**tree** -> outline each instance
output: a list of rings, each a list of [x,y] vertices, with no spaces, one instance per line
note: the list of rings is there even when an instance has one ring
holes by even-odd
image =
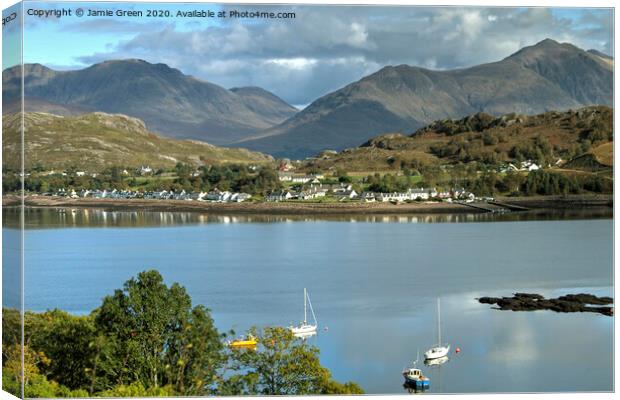
[[[29,341],[31,346],[46,355],[51,361],[40,368],[48,377],[67,387],[73,389],[88,387],[91,382],[91,378],[86,371],[91,368],[94,355],[93,348],[89,345],[94,339],[96,334],[93,319],[87,316],[77,317],[60,310],[53,310],[39,315],[37,318],[41,320],[35,325],[29,324],[31,328],[29,333],[31,337]],[[35,319],[31,315],[29,319]]]
[[[223,362],[220,337],[213,323],[208,309],[201,306],[192,308],[190,298],[183,287],[175,283],[168,287],[164,284],[162,276],[154,270],[139,273],[137,278],[126,282],[123,290],[116,290],[114,294],[105,298],[101,307],[95,311],[95,324],[98,330],[109,338],[112,348],[109,355],[102,362],[103,369],[113,375],[107,377],[116,385],[129,385],[134,382],[138,382],[148,389],[172,385],[180,395],[189,394],[198,395],[207,393],[209,386],[213,383],[215,372]]]
[[[232,351],[231,358],[234,370],[245,371],[241,378],[234,378],[233,383],[228,382],[227,390],[235,387],[240,393],[251,393],[267,395],[301,395],[339,393],[359,394],[364,393],[359,386],[353,383],[340,384],[332,379],[329,370],[320,364],[319,356],[319,350],[306,344],[300,338],[295,338],[290,330],[280,327],[269,327],[264,329],[258,340],[259,348],[255,351],[250,350]]]

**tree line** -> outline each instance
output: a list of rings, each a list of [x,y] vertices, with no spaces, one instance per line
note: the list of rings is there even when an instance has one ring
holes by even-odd
[[[212,165],[202,166],[197,169],[187,164],[178,163],[172,171],[175,176],[171,178],[163,176],[164,171],[159,170],[146,177],[126,176],[123,172],[127,169],[117,166],[108,168],[93,176],[89,173],[78,177],[73,168],[68,169],[65,174],[59,173],[43,175],[34,171],[25,176],[24,187],[26,191],[38,193],[53,193],[61,189],[86,190],[130,190],[153,191],[165,190],[179,192],[183,190],[200,192],[215,189],[249,193],[255,195],[264,195],[281,187],[276,171],[269,167],[259,166],[252,168],[246,165]],[[21,180],[18,171],[3,170],[3,189],[5,193],[15,192],[21,190]]]
[[[416,187],[436,188],[447,190],[455,188],[462,188],[478,196],[491,196],[499,194],[519,196],[580,194],[587,193],[613,193],[613,179],[596,174],[571,175],[544,170],[538,170],[527,173],[514,172],[512,171],[502,174],[489,170],[479,173],[466,167],[462,168],[444,169],[437,167],[430,166],[421,169],[422,180],[414,181],[412,175],[406,174],[399,176],[391,174],[381,174],[370,175],[365,178],[369,191],[388,193],[405,191],[409,188]]]
[[[252,329],[259,342],[257,349],[231,349],[222,341],[235,332],[221,333],[215,326],[209,309],[201,305],[193,306],[185,288],[176,283],[167,287],[157,270],[143,271],[125,283],[123,287],[103,299],[101,306],[87,316],[76,316],[57,309],[40,313],[26,312],[24,318],[24,397],[114,397],[247,395],[359,394],[363,391],[355,382],[339,383],[332,378],[330,371],[320,364],[318,349],[293,336],[289,329],[268,326],[262,330]],[[20,397],[22,378],[21,368],[20,313],[14,309],[3,309],[2,357],[4,390]]]

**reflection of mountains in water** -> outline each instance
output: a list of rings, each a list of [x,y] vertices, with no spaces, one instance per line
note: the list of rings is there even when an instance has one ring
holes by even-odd
[[[572,210],[538,210],[500,214],[486,213],[383,215],[273,215],[258,214],[218,215],[196,212],[144,211],[139,210],[129,211],[112,211],[96,208],[27,208],[25,210],[25,229],[92,227],[161,227],[185,225],[199,225],[211,223],[271,223],[325,221],[383,223],[453,223],[503,221],[543,220],[598,218],[611,218],[612,208]],[[4,227],[16,229],[20,228],[20,209],[16,207],[3,207]]]

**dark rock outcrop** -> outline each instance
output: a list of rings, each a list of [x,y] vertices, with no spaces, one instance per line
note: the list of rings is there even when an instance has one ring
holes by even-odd
[[[610,306],[600,307],[609,304],[613,304],[613,299],[609,297],[599,297],[589,294],[569,294],[553,299],[546,299],[542,296],[538,294],[522,293],[515,293],[513,297],[503,297],[499,298],[493,297],[482,297],[477,300],[483,304],[496,304],[500,310],[524,311],[547,310],[566,313],[571,312],[594,312],[609,316],[613,316],[613,307]],[[598,305],[598,307],[591,306]]]

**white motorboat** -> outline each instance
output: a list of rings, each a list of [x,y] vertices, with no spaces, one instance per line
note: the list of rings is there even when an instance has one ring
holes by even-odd
[[[308,294],[306,288],[304,288],[304,319],[297,327],[293,326],[289,327],[289,328],[295,336],[302,337],[307,337],[316,334],[318,325],[315,314],[313,310],[311,302]],[[307,305],[309,305],[313,318],[314,324],[309,324],[307,320]]]
[[[440,300],[438,297],[437,302],[437,309],[438,315],[437,319],[438,325],[438,340],[437,344],[430,349],[424,353],[426,361],[427,360],[442,358],[447,356],[450,350],[450,344],[441,344],[441,331],[440,308]]]

